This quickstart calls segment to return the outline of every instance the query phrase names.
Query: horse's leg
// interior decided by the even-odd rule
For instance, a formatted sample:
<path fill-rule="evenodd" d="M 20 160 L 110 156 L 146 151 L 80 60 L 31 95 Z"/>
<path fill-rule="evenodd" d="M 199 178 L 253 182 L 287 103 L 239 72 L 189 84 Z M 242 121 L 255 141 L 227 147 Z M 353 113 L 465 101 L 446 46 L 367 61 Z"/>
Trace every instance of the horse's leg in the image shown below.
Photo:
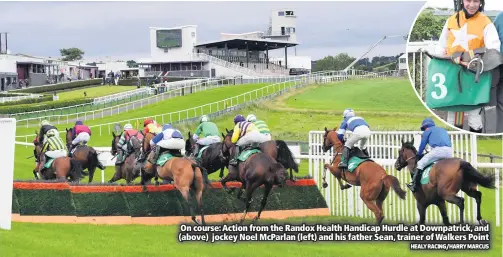
<path fill-rule="evenodd" d="M 444 199 L 448 202 L 452 203 L 458 206 L 460 211 L 460 224 L 464 224 L 464 198 L 457 196 L 454 193 L 453 195 L 445 196 Z"/>
<path fill-rule="evenodd" d="M 231 168 L 228 173 L 226 177 L 225 177 L 220 181 L 222 185 L 222 186 L 226 192 L 230 194 L 231 193 L 236 189 L 234 188 L 230 189 L 226 186 L 226 182 L 230 181 L 234 181 L 238 180 L 238 173 L 236 170 L 236 168 Z"/>
<path fill-rule="evenodd" d="M 260 219 L 261 212 L 262 212 L 266 205 L 268 196 L 272 188 L 272 185 L 268 184 L 266 184 L 264 188 L 264 194 L 263 199 L 262 199 L 260 208 L 258 212 L 258 214 L 255 218 L 254 221 Z"/>
<path fill-rule="evenodd" d="M 481 206 L 482 193 L 474 188 L 470 188 L 464 189 L 465 188 L 461 189 L 469 196 L 475 199 L 477 204 L 477 220 L 481 226 L 482 225 L 488 224 L 487 223 L 486 221 L 482 219 L 480 210 Z"/>
<path fill-rule="evenodd" d="M 387 185 L 383 183 L 383 188 L 380 193 L 376 201 L 376 204 L 381 213 L 383 213 L 383 208 L 382 208 L 384 200 L 385 200 L 389 192 L 389 190 L 390 188 L 386 186 Z M 384 214 L 382 214 L 382 219 L 384 219 Z"/>
<path fill-rule="evenodd" d="M 246 200 L 241 198 L 242 194 L 245 190 L 246 185 L 246 181 L 244 181 L 241 186 L 237 195 L 237 199 L 240 200 L 241 200 L 245 201 Z"/>
<path fill-rule="evenodd" d="M 246 190 L 246 201 L 245 199 L 246 206 L 242 217 L 240 221 L 240 225 L 241 224 L 243 223 L 245 219 L 250 206 L 252 201 L 252 195 L 254 191 L 258 186 L 252 185 L 250 184 L 252 183 L 247 183 Z"/>
<path fill-rule="evenodd" d="M 204 187 L 204 185 L 203 185 L 199 187 L 196 187 L 195 197 L 198 205 L 198 207 L 200 211 L 201 217 L 201 221 L 202 225 L 203 225 L 207 224 L 205 222 L 203 206 L 202 196 Z"/>
<path fill-rule="evenodd" d="M 288 169 L 290 170 L 290 180 L 294 182 L 296 181 L 294 177 L 293 176 L 293 169 L 292 168 Z"/>
<path fill-rule="evenodd" d="M 423 204 L 416 200 L 417 209 L 420 216 L 419 224 L 425 224 L 426 212 L 427 206 L 424 205 L 426 204 Z"/>
<path fill-rule="evenodd" d="M 377 225 L 380 225 L 384 217 L 382 216 L 382 212 L 376 203 L 376 199 L 377 199 L 380 193 L 380 191 L 378 192 L 372 188 L 368 185 L 364 186 L 362 184 L 360 192 L 360 197 L 371 211 L 375 214 L 376 220 Z"/>
<path fill-rule="evenodd" d="M 189 209 L 192 219 L 195 223 L 199 225 L 199 223 L 198 223 L 191 203 L 189 197 L 190 196 L 189 192 L 189 188 L 188 186 L 180 187 L 177 186 L 177 187 L 182 195 Z"/>
<path fill-rule="evenodd" d="M 223 166 L 220 170 L 219 178 L 220 177 L 222 179 L 224 175 L 224 168 Z"/>
<path fill-rule="evenodd" d="M 121 167 L 117 168 L 116 167 L 116 172 L 115 172 L 113 177 L 107 182 L 109 183 L 115 183 L 113 182 L 117 181 L 121 179 Z"/>
<path fill-rule="evenodd" d="M 442 200 L 437 203 L 437 205 L 440 211 L 443 221 L 444 225 L 448 226 L 451 225 L 449 221 L 449 219 L 447 213 L 446 207 L 445 200 L 442 199 Z"/>

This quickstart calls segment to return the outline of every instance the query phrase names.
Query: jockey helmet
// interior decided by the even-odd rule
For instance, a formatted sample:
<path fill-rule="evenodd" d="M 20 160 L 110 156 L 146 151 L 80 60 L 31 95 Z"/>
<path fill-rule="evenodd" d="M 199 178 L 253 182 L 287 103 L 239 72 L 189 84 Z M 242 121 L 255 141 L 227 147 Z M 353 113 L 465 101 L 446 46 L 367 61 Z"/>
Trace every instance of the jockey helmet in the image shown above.
<path fill-rule="evenodd" d="M 252 114 L 250 114 L 248 115 L 246 120 L 249 122 L 252 122 L 257 120 L 256 116 Z"/>
<path fill-rule="evenodd" d="M 237 124 L 239 122 L 245 121 L 245 119 L 243 115 L 239 114 L 237 115 L 236 115 L 234 119 L 234 123 Z"/>
<path fill-rule="evenodd" d="M 206 115 L 202 115 L 204 116 L 201 116 L 200 122 L 202 123 L 203 122 L 208 122 L 209 120 L 208 116 Z"/>
<path fill-rule="evenodd" d="M 81 120 L 77 120 L 79 121 L 76 121 L 75 126 L 79 125 L 83 125 L 83 122 Z"/>
<path fill-rule="evenodd" d="M 52 125 L 48 122 L 50 121 L 44 120 L 43 120 L 40 125 L 43 126 L 48 125 Z"/>
<path fill-rule="evenodd" d="M 426 118 L 422 121 L 421 128 L 420 126 L 421 131 L 425 131 L 426 129 L 427 128 L 435 126 L 435 125 L 434 121 L 430 118 Z"/>
<path fill-rule="evenodd" d="M 343 114 L 343 118 L 354 117 L 355 115 L 354 110 L 350 108 L 348 108 L 344 110 Z"/>
<path fill-rule="evenodd" d="M 165 124 L 162 129 L 163 131 L 168 129 L 172 129 L 173 128 L 171 124 Z"/>
<path fill-rule="evenodd" d="M 144 126 L 145 127 L 150 124 L 153 124 L 155 122 L 150 118 L 149 118 L 145 120 L 143 124 Z"/>
<path fill-rule="evenodd" d="M 124 131 L 130 130 L 134 128 L 133 127 L 131 124 L 126 124 L 124 127 Z"/>
<path fill-rule="evenodd" d="M 56 136 L 57 134 L 55 130 L 53 129 L 52 129 L 50 130 L 46 133 L 47 138 L 48 137 Z"/>

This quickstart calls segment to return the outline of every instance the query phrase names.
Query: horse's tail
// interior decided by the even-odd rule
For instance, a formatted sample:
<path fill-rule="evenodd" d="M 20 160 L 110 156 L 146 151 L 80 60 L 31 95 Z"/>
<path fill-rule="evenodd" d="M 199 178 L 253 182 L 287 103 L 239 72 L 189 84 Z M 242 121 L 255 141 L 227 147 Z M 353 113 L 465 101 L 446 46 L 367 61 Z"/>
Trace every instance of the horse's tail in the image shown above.
<path fill-rule="evenodd" d="M 89 153 L 92 155 L 91 159 L 93 163 L 93 166 L 95 166 L 101 169 L 102 170 L 106 169 L 105 168 L 105 166 L 99 161 L 98 154 L 96 151 L 91 152 L 93 153 Z"/>
<path fill-rule="evenodd" d="M 285 141 L 281 140 L 275 140 L 278 151 L 277 157 L 277 161 L 283 165 L 286 169 L 293 169 L 297 174 L 299 171 L 298 165 L 296 162 L 293 156 L 293 155 Z"/>
<path fill-rule="evenodd" d="M 197 164 L 193 163 L 191 164 L 194 174 L 194 179 L 192 185 L 193 189 L 195 189 L 196 183 L 197 182 L 196 177 L 197 171 L 201 172 L 202 180 L 204 188 L 209 187 L 207 186 L 211 187 L 211 183 L 209 180 L 207 171 L 204 168 Z"/>
<path fill-rule="evenodd" d="M 464 161 L 461 161 L 460 168 L 462 169 L 465 180 L 477 183 L 478 184 L 483 187 L 493 189 L 495 188 L 495 179 L 494 174 L 486 176 L 483 175 L 468 162 Z"/>
<path fill-rule="evenodd" d="M 80 180 L 82 173 L 82 166 L 80 162 L 74 159 L 71 159 L 70 157 L 70 169 L 69 174 L 70 174 L 72 178 L 76 178 L 78 182 Z"/>
<path fill-rule="evenodd" d="M 383 179 L 383 181 L 387 187 L 391 187 L 393 189 L 400 199 L 405 199 L 406 193 L 404 190 L 402 190 L 399 184 L 399 180 L 395 177 L 391 175 L 386 175 Z"/>

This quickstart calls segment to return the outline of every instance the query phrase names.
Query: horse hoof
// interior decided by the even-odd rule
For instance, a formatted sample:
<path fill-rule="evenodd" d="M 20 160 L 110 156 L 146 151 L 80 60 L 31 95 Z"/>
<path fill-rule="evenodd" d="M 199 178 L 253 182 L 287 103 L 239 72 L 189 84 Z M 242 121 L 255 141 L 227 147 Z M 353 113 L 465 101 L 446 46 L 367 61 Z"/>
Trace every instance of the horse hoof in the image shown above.
<path fill-rule="evenodd" d="M 196 218 L 194 217 L 192 217 L 193 222 L 197 224 L 198 225 L 200 225 Z"/>
<path fill-rule="evenodd" d="M 488 224 L 486 220 L 481 219 L 480 221 L 479 219 L 479 224 L 484 226 Z"/>
<path fill-rule="evenodd" d="M 323 182 L 322 186 L 324 187 L 322 188 L 327 188 L 328 187 L 328 183 L 327 182 Z"/>

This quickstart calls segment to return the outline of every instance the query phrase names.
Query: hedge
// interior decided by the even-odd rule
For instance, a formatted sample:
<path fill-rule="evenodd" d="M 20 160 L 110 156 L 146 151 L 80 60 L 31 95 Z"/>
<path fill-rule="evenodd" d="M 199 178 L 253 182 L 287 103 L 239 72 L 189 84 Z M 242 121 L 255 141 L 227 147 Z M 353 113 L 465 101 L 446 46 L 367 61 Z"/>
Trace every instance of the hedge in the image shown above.
<path fill-rule="evenodd" d="M 141 186 L 137 185 L 130 186 L 108 185 L 72 185 L 65 183 L 14 182 L 13 213 L 17 212 L 22 215 L 46 215 L 89 216 L 129 216 L 133 217 L 184 216 L 190 216 L 189 212 L 185 206 L 184 201 L 179 191 L 175 189 L 173 185 L 167 184 L 158 186 L 148 185 L 148 192 L 142 192 Z M 284 188 L 274 187 L 269 196 L 265 210 L 281 210 L 327 208 L 326 203 L 313 179 L 302 179 L 288 184 Z M 222 189 L 220 182 L 212 182 L 213 188 L 208 188 L 203 195 L 204 213 L 209 215 L 216 214 L 241 213 L 245 208 L 244 202 L 236 199 L 237 189 L 233 194 L 229 194 Z M 255 190 L 250 211 L 258 211 L 263 194 L 263 186 Z M 240 187 L 240 183 L 227 183 L 231 187 Z M 196 203 L 191 192 L 193 207 Z"/>
<path fill-rule="evenodd" d="M 38 111 L 51 109 L 60 108 L 71 106 L 84 104 L 93 102 L 93 99 L 72 99 L 74 100 L 60 101 L 54 101 L 42 104 L 28 104 L 24 105 L 4 106 L 0 106 L 0 114 L 16 114 L 26 112 Z"/>
<path fill-rule="evenodd" d="M 42 86 L 23 89 L 17 90 L 14 92 L 35 93 L 45 93 L 63 90 L 68 89 L 72 89 L 76 88 L 89 86 L 93 85 L 97 85 L 101 84 L 102 80 L 103 79 L 94 79 L 90 80 L 84 80 L 68 82 L 57 84 Z"/>

